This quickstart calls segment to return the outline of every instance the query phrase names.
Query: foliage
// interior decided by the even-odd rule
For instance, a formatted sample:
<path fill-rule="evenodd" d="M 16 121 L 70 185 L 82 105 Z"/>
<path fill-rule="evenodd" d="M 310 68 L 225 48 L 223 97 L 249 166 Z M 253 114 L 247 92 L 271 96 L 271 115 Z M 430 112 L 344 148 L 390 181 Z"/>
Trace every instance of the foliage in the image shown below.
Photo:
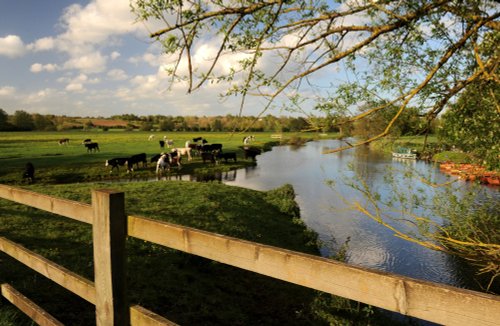
<path fill-rule="evenodd" d="M 0 131 L 7 131 L 12 129 L 14 127 L 9 123 L 8 119 L 8 115 L 4 110 L 0 108 Z"/>
<path fill-rule="evenodd" d="M 393 117 L 397 114 L 398 108 L 394 106 L 390 106 L 386 110 L 374 112 L 363 119 L 358 120 L 353 123 L 353 127 L 352 134 L 365 139 L 369 139 L 383 132 L 386 127 L 390 122 Z M 401 114 L 401 118 L 394 122 L 394 123 L 388 134 L 392 137 L 397 136 L 405 136 L 416 135 L 424 129 L 425 121 L 419 117 L 419 111 L 415 108 L 409 107 Z M 370 106 L 368 106 L 368 111 Z"/>
<path fill-rule="evenodd" d="M 12 117 L 11 122 L 17 130 L 26 131 L 33 130 L 34 128 L 34 124 L 33 119 L 31 115 L 25 111 L 21 110 L 17 110 Z"/>
<path fill-rule="evenodd" d="M 281 212 L 296 218 L 300 218 L 300 209 L 295 200 L 295 193 L 292 185 L 286 184 L 282 186 L 273 190 L 267 192 L 267 200 L 272 203 L 279 207 Z"/>
<path fill-rule="evenodd" d="M 52 131 L 56 130 L 55 124 L 53 122 L 48 116 L 39 114 L 33 114 L 32 116 L 35 130 L 46 131 Z"/>
<path fill-rule="evenodd" d="M 143 122 L 140 127 L 140 130 L 143 131 L 152 131 L 153 129 L 153 124 L 150 122 Z"/>
<path fill-rule="evenodd" d="M 191 92 L 207 84 L 225 83 L 223 96 L 241 95 L 240 113 L 248 96 L 257 95 L 267 101 L 259 117 L 274 105 L 306 114 L 306 107 L 314 108 L 316 103 L 329 103 L 328 110 L 352 121 L 362 119 L 373 113 L 397 107 L 391 118 L 376 135 L 353 145 L 361 145 L 386 136 L 395 124 L 410 107 L 418 108 L 426 118 L 428 129 L 432 120 L 465 89 L 474 81 L 492 79 L 498 81 L 497 72 L 499 59 L 498 36 L 500 30 L 498 4 L 491 0 L 448 1 L 444 0 L 397 1 L 359 1 L 291 0 L 243 1 L 237 0 L 177 1 L 136 0 L 130 3 L 138 21 L 165 26 L 150 34 L 161 45 L 171 63 L 167 68 L 173 83 L 182 83 Z M 209 60 L 197 61 L 200 50 L 210 50 Z M 353 112 L 368 103 L 372 104 L 369 109 L 359 113 Z"/>
<path fill-rule="evenodd" d="M 472 154 L 485 165 L 492 169 L 500 170 L 500 82 L 492 80 L 471 85 L 460 97 L 458 101 L 443 115 L 442 122 L 442 126 L 439 134 L 444 141 L 461 149 Z"/>

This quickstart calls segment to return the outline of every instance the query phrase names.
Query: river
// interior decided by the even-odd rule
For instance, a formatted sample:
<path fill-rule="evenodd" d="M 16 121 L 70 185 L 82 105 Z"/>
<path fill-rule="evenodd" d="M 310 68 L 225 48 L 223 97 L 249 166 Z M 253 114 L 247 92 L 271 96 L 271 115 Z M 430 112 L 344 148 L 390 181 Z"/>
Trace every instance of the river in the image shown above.
<path fill-rule="evenodd" d="M 234 171 L 221 176 L 225 184 L 260 190 L 269 190 L 287 183 L 292 184 L 296 193 L 296 198 L 301 210 L 301 217 L 308 226 L 319 234 L 322 245 L 321 252 L 326 257 L 346 243 L 346 263 L 385 271 L 420 279 L 461 287 L 478 290 L 476 283 L 471 278 L 472 274 L 467 265 L 450 255 L 429 249 L 394 236 L 394 232 L 349 207 L 355 201 L 366 203 L 365 197 L 345 183 L 352 179 L 355 173 L 361 173 L 366 183 L 378 190 L 382 197 L 391 195 L 394 191 L 386 181 L 386 173 L 389 169 L 393 170 L 395 183 L 399 182 L 401 191 L 420 188 L 431 196 L 434 188 L 425 185 L 420 178 L 412 177 L 408 186 L 403 175 L 409 169 L 424 174 L 435 183 L 447 182 L 450 178 L 441 173 L 436 166 L 422 161 L 408 160 L 397 161 L 389 156 L 374 152 L 365 147 L 356 148 L 333 154 L 321 154 L 325 148 L 335 148 L 341 145 L 338 140 L 323 140 L 308 143 L 302 147 L 279 146 L 257 157 L 257 163 L 255 167 Z M 458 181 L 462 190 L 468 187 L 466 182 Z M 329 185 L 327 180 L 335 180 L 335 186 Z M 402 223 L 397 225 L 404 230 L 406 224 Z M 498 193 L 497 189 L 491 188 L 492 193 Z M 439 224 L 440 219 L 433 219 Z"/>

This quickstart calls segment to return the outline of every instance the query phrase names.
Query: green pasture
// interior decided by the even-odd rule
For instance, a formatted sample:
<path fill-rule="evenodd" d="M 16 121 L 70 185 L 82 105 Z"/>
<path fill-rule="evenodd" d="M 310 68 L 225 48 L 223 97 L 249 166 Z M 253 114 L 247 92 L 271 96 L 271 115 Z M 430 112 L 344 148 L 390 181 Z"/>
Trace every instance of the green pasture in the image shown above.
<path fill-rule="evenodd" d="M 128 270 L 127 277 L 131 303 L 141 305 L 182 325 L 323 325 L 354 322 L 378 324 L 369 320 L 373 315 L 366 313 L 362 305 L 305 288 L 133 238 L 128 238 L 127 243 Z M 92 183 L 48 186 L 40 184 L 25 186 L 30 190 L 76 201 L 90 203 L 91 189 L 108 188 L 124 191 L 127 214 L 162 220 L 234 237 L 312 254 L 318 254 L 316 234 L 305 227 L 299 217 L 293 188 L 287 185 L 272 191 L 264 192 L 214 183 L 199 183 L 175 181 L 124 183 Z M 88 279 L 93 280 L 92 231 L 89 225 L 0 199 L 0 235 L 20 244 Z M 0 254 L 0 283 L 8 283 L 67 325 L 94 325 L 95 311 L 93 306 L 4 254 Z M 12 305 L 0 296 L 0 325 L 31 325 L 31 321 Z"/>
<path fill-rule="evenodd" d="M 149 161 L 150 157 L 161 152 L 159 141 L 165 136 L 174 140 L 174 147 L 184 147 L 187 140 L 191 140 L 196 137 L 204 137 L 210 143 L 223 143 L 223 151 L 237 151 L 238 162 L 221 163 L 216 166 L 208 163 L 204 164 L 199 157 L 194 156 L 190 163 L 184 156 L 182 169 L 173 168 L 169 174 L 187 174 L 200 173 L 208 170 L 220 170 L 225 171 L 253 164 L 252 160 L 243 160 L 242 144 L 243 134 L 220 133 L 212 132 L 207 133 L 171 132 L 149 132 L 127 131 L 92 132 L 79 131 L 61 132 L 0 132 L 0 183 L 22 184 L 21 175 L 27 161 L 34 163 L 36 171 L 35 175 L 37 182 L 48 183 L 68 183 L 110 180 L 118 178 L 150 178 L 155 176 L 155 165 L 150 165 L 146 168 L 139 168 L 132 174 L 127 174 L 124 168 L 110 175 L 110 168 L 103 166 L 106 160 L 118 157 L 127 157 L 135 154 L 146 153 Z M 256 138 L 252 145 L 267 150 L 270 144 L 279 144 L 279 140 L 271 138 L 272 133 L 252 133 Z M 99 144 L 100 152 L 88 153 L 82 141 L 88 138 Z M 289 133 L 284 135 L 284 140 L 305 139 L 313 138 L 317 134 L 297 134 Z M 64 138 L 70 139 L 69 144 L 65 145 L 59 145 L 59 140 Z M 154 140 L 148 140 L 150 135 L 155 135 Z"/>

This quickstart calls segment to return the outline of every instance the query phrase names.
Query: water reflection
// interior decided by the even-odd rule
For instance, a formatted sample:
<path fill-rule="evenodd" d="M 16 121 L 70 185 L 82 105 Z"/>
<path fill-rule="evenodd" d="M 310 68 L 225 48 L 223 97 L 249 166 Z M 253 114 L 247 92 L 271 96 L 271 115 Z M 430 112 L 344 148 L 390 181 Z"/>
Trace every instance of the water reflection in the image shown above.
<path fill-rule="evenodd" d="M 302 218 L 309 227 L 316 231 L 324 244 L 322 254 L 327 256 L 350 239 L 347 252 L 347 263 L 392 272 L 411 277 L 474 289 L 478 288 L 462 271 L 457 273 L 457 260 L 444 253 L 431 250 L 394 236 L 392 231 L 352 209 L 354 203 L 366 204 L 366 199 L 357 191 L 347 184 L 356 176 L 362 176 L 366 185 L 380 193 L 382 198 L 394 195 L 394 190 L 386 180 L 388 171 L 393 170 L 393 179 L 398 188 L 408 192 L 417 191 L 433 187 L 426 187 L 418 177 L 408 180 L 404 178 L 404 171 L 409 167 L 437 183 L 448 181 L 448 176 L 441 174 L 436 166 L 419 161 L 411 160 L 394 160 L 389 156 L 373 152 L 366 147 L 360 147 L 333 154 L 321 154 L 325 149 L 339 147 L 340 143 L 334 140 L 311 142 L 300 148 L 278 147 L 257 157 L 257 166 L 239 171 L 237 177 L 232 181 L 224 181 L 228 184 L 260 190 L 270 190 L 287 183 L 292 184 L 296 192 Z M 327 180 L 334 180 L 335 189 L 328 185 Z M 432 199 L 432 189 L 426 194 Z M 459 187 L 467 187 L 463 182 Z"/>
<path fill-rule="evenodd" d="M 159 175 L 155 180 L 158 181 L 183 181 L 206 182 L 211 182 L 215 181 L 220 182 L 228 182 L 236 180 L 238 174 L 238 170 L 234 170 L 230 171 L 217 171 L 213 173 L 208 173 L 188 175 L 174 174 Z M 151 179 L 147 181 L 152 181 Z"/>

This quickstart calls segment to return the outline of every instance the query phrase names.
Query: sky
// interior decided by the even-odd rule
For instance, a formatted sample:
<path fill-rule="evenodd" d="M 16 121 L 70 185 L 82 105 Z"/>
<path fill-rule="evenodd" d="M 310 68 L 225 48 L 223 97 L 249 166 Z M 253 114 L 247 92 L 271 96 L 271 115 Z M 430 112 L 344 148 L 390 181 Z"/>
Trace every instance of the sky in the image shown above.
<path fill-rule="evenodd" d="M 160 47 L 149 38 L 149 29 L 157 27 L 137 23 L 134 16 L 130 11 L 129 0 L 96 0 L 88 1 L 52 0 L 48 1 L 32 0 L 0 0 L 0 107 L 10 115 L 18 110 L 34 113 L 89 117 L 107 117 L 120 114 L 153 115 L 213 116 L 239 113 L 239 98 L 220 99 L 219 94 L 224 90 L 222 85 L 209 85 L 191 94 L 187 94 L 187 89 L 181 85 L 168 89 L 168 78 L 163 68 L 165 60 Z M 243 115 L 257 115 L 265 104 L 257 99 L 250 99 L 245 108 Z M 199 56 L 203 62 L 203 52 Z M 277 115 L 281 112 L 268 112 Z"/>

